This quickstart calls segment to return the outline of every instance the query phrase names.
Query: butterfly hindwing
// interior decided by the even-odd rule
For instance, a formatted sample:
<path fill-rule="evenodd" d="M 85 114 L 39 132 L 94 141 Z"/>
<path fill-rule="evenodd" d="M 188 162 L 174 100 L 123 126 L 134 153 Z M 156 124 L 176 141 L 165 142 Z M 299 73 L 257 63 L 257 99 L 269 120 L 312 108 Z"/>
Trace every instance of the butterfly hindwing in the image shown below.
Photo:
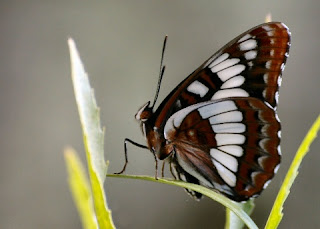
<path fill-rule="evenodd" d="M 166 124 L 164 131 L 166 139 L 174 150 L 174 154 L 171 159 L 171 163 L 180 165 L 179 171 L 195 177 L 197 182 L 207 187 L 214 188 L 235 200 L 241 201 L 260 193 L 264 188 L 265 184 L 272 178 L 280 162 L 280 124 L 273 108 L 260 100 L 251 97 L 247 98 L 230 98 L 200 103 L 183 109 L 172 115 Z"/>

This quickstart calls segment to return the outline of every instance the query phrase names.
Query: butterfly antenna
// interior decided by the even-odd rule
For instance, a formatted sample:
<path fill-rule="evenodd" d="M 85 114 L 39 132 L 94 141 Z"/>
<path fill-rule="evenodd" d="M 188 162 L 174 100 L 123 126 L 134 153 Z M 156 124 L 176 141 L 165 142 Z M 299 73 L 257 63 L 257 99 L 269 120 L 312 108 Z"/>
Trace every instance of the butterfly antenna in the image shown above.
<path fill-rule="evenodd" d="M 164 52 L 165 54 L 166 45 L 168 36 L 166 35 L 164 39 L 162 52 L 160 66 L 160 70 L 159 77 L 158 81 L 157 88 L 155 96 L 152 107 L 150 108 L 153 108 L 154 107 L 157 100 L 160 89 L 161 82 L 164 74 L 165 68 L 165 66 L 163 66 Z"/>

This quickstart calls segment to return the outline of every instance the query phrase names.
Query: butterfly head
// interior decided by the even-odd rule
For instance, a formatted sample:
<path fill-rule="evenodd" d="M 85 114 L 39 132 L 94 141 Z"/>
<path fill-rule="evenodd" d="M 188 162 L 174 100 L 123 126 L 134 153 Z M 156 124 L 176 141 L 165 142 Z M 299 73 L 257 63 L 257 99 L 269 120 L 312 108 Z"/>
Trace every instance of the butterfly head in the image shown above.
<path fill-rule="evenodd" d="M 149 101 L 141 107 L 138 111 L 135 116 L 136 119 L 142 123 L 145 123 L 151 116 L 153 114 L 152 107 L 148 106 L 150 105 L 150 101 Z"/>
<path fill-rule="evenodd" d="M 153 113 L 152 107 L 150 107 L 150 101 L 149 101 L 141 107 L 138 111 L 135 116 L 136 120 L 138 120 L 140 123 L 141 129 L 145 138 L 147 138 L 147 132 L 150 132 L 148 131 L 147 131 L 149 124 L 148 126 L 147 122 L 152 115 Z"/>
<path fill-rule="evenodd" d="M 148 148 L 154 152 L 155 147 L 153 147 L 153 145 L 154 144 L 150 143 L 154 141 L 149 142 L 150 139 L 154 140 L 155 138 L 154 136 L 149 138 L 149 141 L 147 135 L 151 134 L 150 133 L 150 124 L 148 124 L 148 120 L 150 119 L 153 114 L 153 108 L 154 107 L 150 106 L 150 101 L 149 101 L 140 108 L 136 114 L 135 117 L 140 123 L 141 129 L 144 136 L 147 140 L 148 144 Z M 152 136 L 154 134 L 152 130 L 151 133 Z"/>

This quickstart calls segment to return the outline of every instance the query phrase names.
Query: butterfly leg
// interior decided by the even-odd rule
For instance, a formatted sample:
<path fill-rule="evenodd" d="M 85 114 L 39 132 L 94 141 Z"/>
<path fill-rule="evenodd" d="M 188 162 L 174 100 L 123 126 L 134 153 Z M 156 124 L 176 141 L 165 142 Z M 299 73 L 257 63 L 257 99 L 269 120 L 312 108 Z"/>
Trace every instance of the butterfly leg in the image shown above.
<path fill-rule="evenodd" d="M 154 157 L 155 161 L 155 179 L 158 180 L 158 160 L 155 153 L 153 152 Z"/>
<path fill-rule="evenodd" d="M 146 146 L 135 142 L 130 139 L 126 138 L 124 141 L 124 147 L 125 159 L 125 163 L 122 170 L 119 172 L 113 174 L 122 174 L 125 170 L 128 163 L 127 148 L 127 144 L 128 142 L 140 148 L 147 149 L 149 148 Z"/>
<path fill-rule="evenodd" d="M 163 161 L 161 172 L 161 176 L 163 179 L 164 175 L 165 161 Z"/>

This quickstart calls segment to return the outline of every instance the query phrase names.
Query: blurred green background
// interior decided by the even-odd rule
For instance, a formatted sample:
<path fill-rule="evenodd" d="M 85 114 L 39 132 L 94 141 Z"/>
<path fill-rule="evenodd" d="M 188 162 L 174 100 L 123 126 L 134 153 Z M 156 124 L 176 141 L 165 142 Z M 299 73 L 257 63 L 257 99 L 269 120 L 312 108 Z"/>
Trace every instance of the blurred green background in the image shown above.
<path fill-rule="evenodd" d="M 106 129 L 106 159 L 110 160 L 109 172 L 118 172 L 124 163 L 123 141 L 125 137 L 144 143 L 139 127 L 133 117 L 140 106 L 153 98 L 158 77 L 161 50 L 164 35 L 169 34 L 165 63 L 167 67 L 160 94 L 160 101 L 183 79 L 223 45 L 244 31 L 263 22 L 266 14 L 271 12 L 273 20 L 285 22 L 292 32 L 292 47 L 283 77 L 278 115 L 282 121 L 282 144 L 283 162 L 277 176 L 257 201 L 253 218 L 260 228 L 264 225 L 277 192 L 295 152 L 311 124 L 319 113 L 320 98 L 319 45 L 320 1 L 275 1 L 203 1 L 85 1 L 81 0 L 57 1 L 11 1 L 1 1 L 0 16 L 0 126 L 1 159 L 0 164 L 0 229 L 67 228 L 80 228 L 81 224 L 68 187 L 63 151 L 66 146 L 73 146 L 84 157 L 81 130 L 71 82 L 67 38 L 71 35 L 75 40 L 90 77 L 101 112 L 102 122 Z M 194 201 L 181 188 L 139 181 L 108 178 L 105 186 L 115 222 L 118 228 L 223 228 L 225 209 L 218 204 L 206 198 L 199 202 Z M 310 154 L 305 158 L 284 210 L 285 215 L 280 228 L 320 228 L 319 166 L 320 156 L 320 139 L 312 145 Z M 130 146 L 127 174 L 154 174 L 154 161 L 151 152 Z"/>

